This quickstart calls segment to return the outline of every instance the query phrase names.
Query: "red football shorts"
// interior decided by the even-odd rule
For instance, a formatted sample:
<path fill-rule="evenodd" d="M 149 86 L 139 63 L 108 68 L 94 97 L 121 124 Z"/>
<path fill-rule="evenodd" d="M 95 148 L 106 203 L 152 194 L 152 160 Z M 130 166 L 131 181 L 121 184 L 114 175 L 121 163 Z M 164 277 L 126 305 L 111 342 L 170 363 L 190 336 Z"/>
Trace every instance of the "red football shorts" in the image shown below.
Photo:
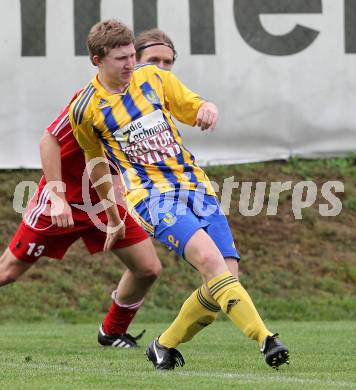
<path fill-rule="evenodd" d="M 92 254 L 102 251 L 106 237 L 106 233 L 97 228 L 84 211 L 72 208 L 74 224 L 73 228 L 61 228 L 52 225 L 50 216 L 41 215 L 38 219 L 35 227 L 27 225 L 23 220 L 18 228 L 9 245 L 9 249 L 17 259 L 30 263 L 36 262 L 41 256 L 45 256 L 61 260 L 71 244 L 80 238 L 83 240 L 89 252 Z M 140 242 L 148 238 L 147 234 L 133 219 L 122 206 L 118 206 L 120 217 L 125 220 L 125 238 L 116 242 L 113 249 L 118 249 L 128 247 Z M 106 213 L 104 211 L 97 215 L 103 224 L 107 223 Z"/>

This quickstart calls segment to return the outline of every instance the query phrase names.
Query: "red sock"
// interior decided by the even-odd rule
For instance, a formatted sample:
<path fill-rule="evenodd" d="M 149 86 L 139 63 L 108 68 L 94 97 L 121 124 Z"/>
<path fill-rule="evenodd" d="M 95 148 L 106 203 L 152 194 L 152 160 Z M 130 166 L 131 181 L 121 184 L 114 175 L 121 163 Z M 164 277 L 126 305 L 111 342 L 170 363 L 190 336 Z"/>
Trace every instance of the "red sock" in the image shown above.
<path fill-rule="evenodd" d="M 140 302 L 129 305 L 123 305 L 119 304 L 113 300 L 112 304 L 103 321 L 103 329 L 104 333 L 109 335 L 122 333 L 126 333 L 129 325 L 133 319 L 136 313 L 139 309 L 143 302 L 143 299 Z"/>

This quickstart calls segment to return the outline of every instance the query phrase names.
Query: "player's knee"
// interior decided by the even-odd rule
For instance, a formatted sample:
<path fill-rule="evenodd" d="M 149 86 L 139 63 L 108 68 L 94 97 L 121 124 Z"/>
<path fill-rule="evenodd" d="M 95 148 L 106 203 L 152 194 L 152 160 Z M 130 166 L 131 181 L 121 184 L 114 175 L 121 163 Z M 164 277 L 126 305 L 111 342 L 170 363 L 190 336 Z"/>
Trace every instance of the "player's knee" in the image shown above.
<path fill-rule="evenodd" d="M 198 254 L 197 252 L 196 259 L 196 263 L 200 265 L 203 268 L 213 268 L 215 267 L 221 262 L 222 258 L 220 260 L 220 257 L 214 252 L 205 249 L 201 249 Z"/>
<path fill-rule="evenodd" d="M 157 279 L 159 276 L 161 272 L 162 268 L 162 266 L 158 258 L 156 259 L 151 261 L 144 264 L 144 265 L 141 269 L 137 270 L 138 277 L 142 279 L 153 281 Z"/>
<path fill-rule="evenodd" d="M 157 259 L 157 260 L 154 264 L 152 268 L 152 272 L 155 279 L 157 279 L 159 277 L 162 270 L 162 266 L 161 262 Z"/>
<path fill-rule="evenodd" d="M 145 278 L 148 279 L 154 280 L 158 278 L 161 272 L 162 268 L 161 263 L 159 262 L 155 263 L 154 263 L 151 268 L 145 270 L 144 273 Z"/>

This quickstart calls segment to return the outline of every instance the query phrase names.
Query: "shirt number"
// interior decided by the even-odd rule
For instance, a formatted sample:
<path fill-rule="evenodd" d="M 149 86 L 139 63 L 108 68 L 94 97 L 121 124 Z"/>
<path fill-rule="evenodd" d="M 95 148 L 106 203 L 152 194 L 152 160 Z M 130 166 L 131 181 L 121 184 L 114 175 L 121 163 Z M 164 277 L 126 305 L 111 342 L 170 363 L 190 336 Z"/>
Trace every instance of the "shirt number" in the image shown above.
<path fill-rule="evenodd" d="M 28 246 L 29 246 L 28 248 L 27 255 L 29 256 L 34 255 L 35 257 L 39 257 L 42 253 L 44 251 L 45 247 L 44 245 L 37 245 L 37 243 L 29 243 Z"/>

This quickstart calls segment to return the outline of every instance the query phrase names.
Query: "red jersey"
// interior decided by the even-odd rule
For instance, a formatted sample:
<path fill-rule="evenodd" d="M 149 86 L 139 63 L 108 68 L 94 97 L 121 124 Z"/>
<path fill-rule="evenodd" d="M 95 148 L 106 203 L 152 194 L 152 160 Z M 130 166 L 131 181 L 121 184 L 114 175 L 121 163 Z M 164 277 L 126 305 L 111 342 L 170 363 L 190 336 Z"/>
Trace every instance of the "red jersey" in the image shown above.
<path fill-rule="evenodd" d="M 68 110 L 71 103 L 78 95 L 81 91 L 78 91 L 71 101 L 63 110 L 57 118 L 48 126 L 47 131 L 57 139 L 60 146 L 61 158 L 61 164 L 62 182 L 65 183 L 66 192 L 65 196 L 68 203 L 75 203 L 82 204 L 83 202 L 82 187 L 82 177 L 85 172 L 85 158 L 81 149 L 73 135 L 72 129 L 69 120 Z M 38 186 L 38 197 L 42 193 L 46 185 L 46 180 L 44 176 L 42 176 Z M 95 189 L 90 186 L 89 193 L 93 203 L 99 202 L 99 199 L 95 190 Z"/>
<path fill-rule="evenodd" d="M 82 176 L 86 173 L 85 157 L 82 151 L 73 135 L 68 116 L 69 104 L 46 130 L 56 137 L 60 146 L 62 182 L 66 185 L 65 197 L 68 202 L 73 205 L 72 212 L 74 226 L 70 228 L 60 228 L 52 223 L 50 209 L 50 194 L 44 175 L 40 180 L 35 194 L 30 201 L 21 224 L 9 245 L 11 252 L 20 260 L 33 263 L 41 256 L 46 256 L 58 259 L 62 259 L 67 250 L 73 242 L 80 238 L 83 240 L 89 251 L 92 254 L 102 251 L 106 238 L 106 234 L 96 223 L 85 210 L 79 209 L 74 204 L 83 204 Z M 147 235 L 126 211 L 125 204 L 120 196 L 122 185 L 119 178 L 116 174 L 113 178 L 115 183 L 116 195 L 118 203 L 118 211 L 126 227 L 125 238 L 115 243 L 114 249 L 118 249 L 128 247 L 147 239 Z M 100 202 L 99 197 L 89 181 L 85 180 L 85 184 L 88 188 L 84 193 L 85 198 L 89 192 L 91 204 L 95 205 Z M 105 211 L 95 212 L 99 222 L 104 225 L 108 224 Z M 77 94 L 72 99 L 76 98 Z"/>
<path fill-rule="evenodd" d="M 84 155 L 74 136 L 69 120 L 69 115 L 68 113 L 70 105 L 77 97 L 81 91 L 78 91 L 73 97 L 70 102 L 53 122 L 48 126 L 47 131 L 57 139 L 60 146 L 61 162 L 61 169 L 62 181 L 65 185 L 65 196 L 68 203 L 73 204 L 81 204 L 86 203 L 83 197 L 89 195 L 92 204 L 94 205 L 100 202 L 100 200 L 95 189 L 87 179 L 85 181 L 85 188 L 83 188 L 82 181 L 83 175 L 87 176 L 86 169 L 86 163 Z M 46 186 L 46 180 L 43 174 L 40 180 L 35 194 L 30 201 L 25 214 L 25 222 L 30 226 L 36 226 L 40 216 L 45 213 L 49 216 L 50 195 L 49 190 Z M 125 203 L 122 198 L 123 187 L 119 175 L 112 171 L 117 203 L 125 208 Z"/>

